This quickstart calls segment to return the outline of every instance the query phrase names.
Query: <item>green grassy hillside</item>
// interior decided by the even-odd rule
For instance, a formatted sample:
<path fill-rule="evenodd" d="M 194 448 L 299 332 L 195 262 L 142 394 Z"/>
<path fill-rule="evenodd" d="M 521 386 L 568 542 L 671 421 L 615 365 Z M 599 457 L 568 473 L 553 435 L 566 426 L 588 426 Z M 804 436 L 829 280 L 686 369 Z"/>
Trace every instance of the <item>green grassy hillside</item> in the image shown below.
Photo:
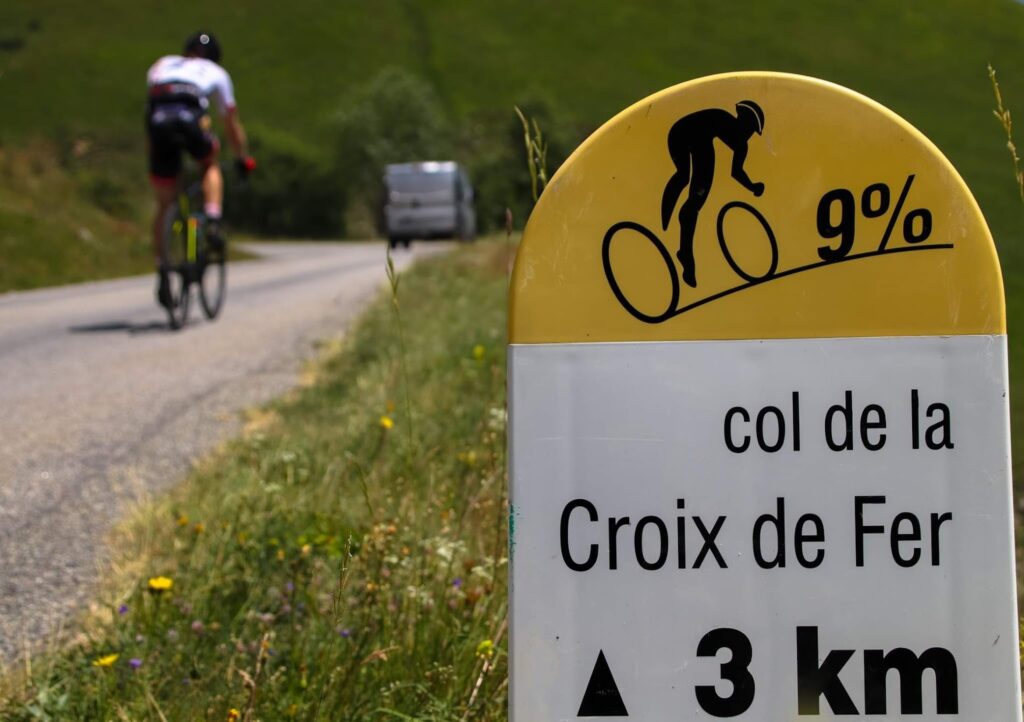
<path fill-rule="evenodd" d="M 182 37 L 200 25 L 216 29 L 226 48 L 225 63 L 233 71 L 244 111 L 265 123 L 315 135 L 351 87 L 388 65 L 406 66 L 430 80 L 453 113 L 460 116 L 507 106 L 536 94 L 558 99 L 572 118 L 593 125 L 647 93 L 698 75 L 737 69 L 765 68 L 815 74 L 866 92 L 905 115 L 955 153 L 972 148 L 963 136 L 973 112 L 955 105 L 987 100 L 983 68 L 989 60 L 1008 71 L 1020 63 L 1024 9 L 1009 0 L 936 0 L 902 3 L 874 0 L 850 4 L 837 0 L 809 3 L 697 0 L 625 3 L 566 0 L 558 3 L 512 0 L 428 2 L 424 0 L 280 3 L 257 0 L 242 4 L 105 0 L 81 3 L 64 0 L 7 0 L 0 9 L 0 81 L 5 102 L 0 108 L 0 125 L 6 138 L 70 128 L 99 128 L 137 136 L 144 69 L 159 53 L 177 51 Z"/>
<path fill-rule="evenodd" d="M 225 43 L 225 63 L 234 75 L 244 119 L 307 141 L 329 155 L 333 143 L 331 119 L 351 102 L 353 90 L 388 66 L 403 67 L 431 84 L 451 121 L 480 143 L 456 143 L 455 154 L 479 154 L 506 136 L 488 129 L 508 120 L 514 103 L 544 102 L 554 129 L 568 147 L 621 108 L 657 89 L 704 74 L 739 69 L 772 69 L 818 75 L 868 94 L 897 111 L 928 134 L 950 157 L 978 196 L 1002 250 L 1013 311 L 1024 303 L 1023 252 L 1016 240 L 1022 218 L 1001 135 L 990 112 L 992 104 L 985 68 L 990 61 L 998 68 L 1010 108 L 1024 110 L 1024 7 L 1009 0 L 934 0 L 900 3 L 883 0 L 813 2 L 689 0 L 631 3 L 590 0 L 508 0 L 431 2 L 415 0 L 212 3 L 108 0 L 4 0 L 0 14 L 0 148 L 19 148 L 36 135 L 67 146 L 83 137 L 122 152 L 102 158 L 78 157 L 71 168 L 85 192 L 110 186 L 136 206 L 145 191 L 141 114 L 144 71 L 159 54 L 176 51 L 183 37 L 199 25 L 215 29 Z M 25 207 L 0 194 L 0 231 L 28 224 Z M 523 173 L 515 163 L 492 172 Z M 2 178 L 0 184 L 18 184 L 18 179 Z"/>
<path fill-rule="evenodd" d="M 943 147 L 977 194 L 1012 267 L 1020 260 L 1012 240 L 1020 224 L 1020 207 L 1008 178 L 1001 137 L 992 121 L 985 66 L 990 61 L 1000 70 L 1009 102 L 1024 108 L 1024 8 L 1010 0 L 935 0 L 901 3 L 879 0 L 852 3 L 836 0 L 810 3 L 696 0 L 631 3 L 585 0 L 544 3 L 535 0 L 328 2 L 281 3 L 255 0 L 242 4 L 108 0 L 5 0 L 0 13 L 0 147 L 19 146 L 35 135 L 68 143 L 85 136 L 124 150 L 114 174 L 108 161 L 93 161 L 102 172 L 112 173 L 135 204 L 145 189 L 141 126 L 142 89 L 145 69 L 159 54 L 176 51 L 182 38 L 199 25 L 216 29 L 226 47 L 225 62 L 235 78 L 244 118 L 325 147 L 332 143 L 330 119 L 345 107 L 353 89 L 387 66 L 404 67 L 432 84 L 450 118 L 471 131 L 509 117 L 512 104 L 541 100 L 554 109 L 568 145 L 636 99 L 665 86 L 708 73 L 756 68 L 801 72 L 827 78 L 873 96 L 909 119 Z M 0 204 L 0 225 L 11 226 L 11 203 Z M 455 153 L 480 152 L 461 143 Z"/>

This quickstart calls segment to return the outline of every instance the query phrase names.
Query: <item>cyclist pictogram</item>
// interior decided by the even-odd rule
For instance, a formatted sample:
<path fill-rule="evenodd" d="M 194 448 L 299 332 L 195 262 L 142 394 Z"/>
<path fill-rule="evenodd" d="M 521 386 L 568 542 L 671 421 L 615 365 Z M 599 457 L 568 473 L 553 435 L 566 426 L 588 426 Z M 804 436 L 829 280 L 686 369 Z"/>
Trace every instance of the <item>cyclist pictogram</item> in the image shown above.
<path fill-rule="evenodd" d="M 680 244 L 677 256 L 682 266 L 682 280 L 691 287 L 696 287 L 696 271 L 693 250 L 694 235 L 699 214 L 707 199 L 714 179 L 715 165 L 714 140 L 720 140 L 733 152 L 732 177 L 755 196 L 760 196 L 764 191 L 764 184 L 751 181 L 744 168 L 749 142 L 754 133 L 762 134 L 766 117 L 759 105 L 751 100 L 744 100 L 736 104 L 736 116 L 717 108 L 705 109 L 683 117 L 673 125 L 668 134 L 668 151 L 677 170 L 666 184 L 662 198 L 662 230 L 668 230 L 672 213 L 683 190 L 689 187 L 689 194 L 679 210 Z"/>
<path fill-rule="evenodd" d="M 709 108 L 690 113 L 674 123 L 668 133 L 668 151 L 676 170 L 665 185 L 661 199 L 661 230 L 669 231 L 673 213 L 678 206 L 679 246 L 674 258 L 666 242 L 647 226 L 631 220 L 616 222 L 606 230 L 602 245 L 602 264 L 608 284 L 619 303 L 634 317 L 646 323 L 659 323 L 715 300 L 765 282 L 836 263 L 893 253 L 953 248 L 951 243 L 924 243 L 932 234 L 933 218 L 929 208 L 903 210 L 916 176 L 908 173 L 894 204 L 891 186 L 884 182 L 871 183 L 862 191 L 859 204 L 852 190 L 840 186 L 821 195 L 814 221 L 819 237 L 826 242 L 817 248 L 817 260 L 780 269 L 780 249 L 778 236 L 763 211 L 743 200 L 729 200 L 718 209 L 714 228 L 722 258 L 742 282 L 735 286 L 708 289 L 704 295 L 683 299 L 684 285 L 699 291 L 694 246 L 698 221 L 710 194 L 715 173 L 715 140 L 732 151 L 731 178 L 757 198 L 765 192 L 765 183 L 752 181 L 744 167 L 751 138 L 765 129 L 765 113 L 753 99 L 737 102 L 735 114 L 720 108 Z M 636 252 L 638 243 L 652 245 L 666 270 L 669 301 L 663 310 L 650 311 L 632 299 L 614 270 L 613 245 L 624 252 Z M 853 251 L 859 216 L 864 220 L 879 219 L 886 224 L 879 242 L 869 250 Z M 903 245 L 889 245 L 901 217 Z M 738 226 L 733 221 L 745 221 L 746 233 L 729 233 Z M 664 286 L 663 280 L 648 279 Z M 750 262 L 753 256 L 765 260 Z"/>

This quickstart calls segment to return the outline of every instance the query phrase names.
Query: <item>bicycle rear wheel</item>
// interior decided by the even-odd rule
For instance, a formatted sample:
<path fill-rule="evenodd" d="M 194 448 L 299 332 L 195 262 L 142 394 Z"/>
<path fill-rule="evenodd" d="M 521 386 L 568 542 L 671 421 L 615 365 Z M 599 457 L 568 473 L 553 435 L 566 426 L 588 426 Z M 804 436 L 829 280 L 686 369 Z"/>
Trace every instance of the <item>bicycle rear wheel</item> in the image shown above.
<path fill-rule="evenodd" d="M 188 219 L 182 215 L 180 208 L 176 205 L 170 208 L 165 216 L 163 236 L 166 247 L 166 256 L 171 302 L 170 307 L 165 307 L 171 329 L 178 330 L 187 323 L 190 301 L 191 264 L 188 259 Z"/>
<path fill-rule="evenodd" d="M 207 319 L 213 320 L 222 308 L 226 295 L 226 263 L 227 251 L 226 240 L 222 240 L 221 248 L 213 248 L 208 239 L 204 239 L 204 246 L 203 257 L 200 262 L 199 281 L 199 294 L 200 304 Z"/>

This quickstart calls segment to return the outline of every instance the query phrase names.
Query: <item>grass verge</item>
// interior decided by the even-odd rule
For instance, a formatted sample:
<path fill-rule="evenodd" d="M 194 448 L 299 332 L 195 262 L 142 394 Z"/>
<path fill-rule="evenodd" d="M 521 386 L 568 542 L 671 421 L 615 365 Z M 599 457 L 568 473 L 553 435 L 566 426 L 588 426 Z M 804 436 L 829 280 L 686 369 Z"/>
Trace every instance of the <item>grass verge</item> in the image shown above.
<path fill-rule="evenodd" d="M 66 147 L 37 139 L 18 148 L 0 146 L 0 293 L 133 275 L 154 273 L 150 233 L 151 193 L 142 167 L 125 169 L 124 151 L 113 152 L 80 139 Z M 230 255 L 234 261 L 253 257 L 235 247 Z M 233 241 L 236 237 L 228 217 L 228 231 Z"/>
<path fill-rule="evenodd" d="M 10 673 L 0 715 L 3 719 L 302 720 L 504 720 L 506 700 L 506 634 L 505 299 L 508 247 L 500 243 L 481 243 L 423 263 L 401 277 L 398 308 L 387 296 L 376 303 L 339 349 L 328 352 L 310 386 L 258 413 L 246 434 L 200 466 L 175 495 L 149 509 L 118 534 L 119 570 L 102 609 L 69 646 Z"/>
<path fill-rule="evenodd" d="M 147 225 L 138 208 L 149 208 L 144 175 L 140 176 L 133 196 L 122 188 L 123 178 L 101 170 L 107 157 L 101 153 L 95 162 L 74 172 L 68 168 L 74 164 L 85 165 L 86 161 L 75 155 L 92 153 L 85 141 L 64 153 L 52 142 L 34 141 L 20 148 L 0 147 L 0 292 L 33 288 L 142 273 L 152 271 L 152 256 Z"/>

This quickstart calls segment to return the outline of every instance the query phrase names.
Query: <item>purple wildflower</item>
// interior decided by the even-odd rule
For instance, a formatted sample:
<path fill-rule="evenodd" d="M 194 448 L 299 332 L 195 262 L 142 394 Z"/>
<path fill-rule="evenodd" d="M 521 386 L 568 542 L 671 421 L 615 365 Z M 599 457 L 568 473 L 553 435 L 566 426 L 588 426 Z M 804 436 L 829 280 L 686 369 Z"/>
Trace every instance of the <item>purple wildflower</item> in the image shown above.
<path fill-rule="evenodd" d="M 129 609 L 128 605 L 123 603 L 118 607 L 118 614 L 123 616 L 124 615 L 128 613 Z"/>
<path fill-rule="evenodd" d="M 453 580 L 452 585 L 456 588 L 461 588 L 463 581 L 461 577 L 457 577 Z"/>
<path fill-rule="evenodd" d="M 141 667 L 143 663 L 140 658 L 131 658 L 129 661 L 129 665 L 133 670 L 137 670 Z"/>

